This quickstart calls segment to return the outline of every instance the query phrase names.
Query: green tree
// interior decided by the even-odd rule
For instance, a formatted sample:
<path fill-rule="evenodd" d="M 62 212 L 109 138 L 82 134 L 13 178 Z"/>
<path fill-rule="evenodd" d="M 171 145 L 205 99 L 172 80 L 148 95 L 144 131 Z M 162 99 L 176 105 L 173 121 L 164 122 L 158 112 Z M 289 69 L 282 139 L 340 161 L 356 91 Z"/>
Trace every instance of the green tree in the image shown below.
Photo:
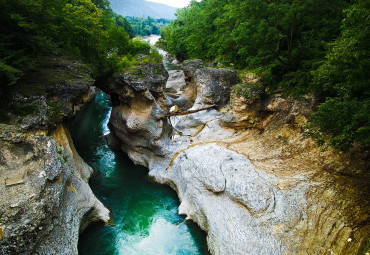
<path fill-rule="evenodd" d="M 345 11 L 347 15 L 343 22 L 343 31 L 341 36 L 333 43 L 329 44 L 329 51 L 326 57 L 317 70 L 313 72 L 315 84 L 324 90 L 323 95 L 327 98 L 319 107 L 318 111 L 312 116 L 313 123 L 320 133 L 330 134 L 330 144 L 335 146 L 343 150 L 348 150 L 354 141 L 360 142 L 370 147 L 370 76 L 369 72 L 370 68 L 370 55 L 369 51 L 370 39 L 370 2 L 363 0 L 359 0 Z"/>
<path fill-rule="evenodd" d="M 170 23 L 170 20 L 164 19 L 155 19 L 151 17 L 144 18 L 140 17 L 126 17 L 126 18 L 129 22 L 134 32 L 134 36 L 148 36 L 152 34 L 159 34 L 161 28 Z"/>
<path fill-rule="evenodd" d="M 76 51 L 76 53 L 92 59 L 98 56 L 100 57 L 106 53 L 102 42 L 105 38 L 106 34 L 104 33 L 102 19 L 103 15 L 103 11 L 95 6 L 94 3 L 89 0 L 76 0 L 74 4 L 67 3 L 62 10 L 64 19 L 62 23 L 62 31 L 61 38 L 64 38 L 70 51 Z"/>
<path fill-rule="evenodd" d="M 115 25 L 119 27 L 123 27 L 124 29 L 130 37 L 131 38 L 135 37 L 135 32 L 128 20 L 123 17 L 123 16 L 113 13 L 114 21 L 115 21 Z"/>
<path fill-rule="evenodd" d="M 53 39 L 58 32 L 58 28 L 54 25 L 57 19 L 57 16 L 53 7 L 62 5 L 62 1 L 22 0 L 1 0 L 0 3 L 0 91 L 0 97 L 5 94 L 8 85 L 14 84 L 24 73 L 23 68 L 34 64 L 35 57 L 43 54 L 58 53 L 58 45 Z"/>

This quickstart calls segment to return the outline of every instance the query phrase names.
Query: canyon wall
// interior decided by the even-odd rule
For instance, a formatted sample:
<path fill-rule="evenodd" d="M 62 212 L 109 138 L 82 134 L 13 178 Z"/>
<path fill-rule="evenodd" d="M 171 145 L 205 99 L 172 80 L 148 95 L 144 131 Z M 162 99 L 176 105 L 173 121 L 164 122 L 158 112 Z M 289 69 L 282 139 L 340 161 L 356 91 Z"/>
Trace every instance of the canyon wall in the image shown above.
<path fill-rule="evenodd" d="M 229 254 L 363 254 L 369 249 L 369 183 L 368 160 L 357 152 L 357 158 L 331 149 L 323 150 L 304 132 L 304 126 L 315 105 L 315 98 L 309 94 L 298 99 L 275 93 L 267 96 L 250 86 L 245 97 L 238 95 L 230 88 L 240 81 L 233 70 L 205 68 L 200 60 L 185 62 L 183 67 L 186 83 L 180 96 L 165 93 L 168 76 L 162 65 L 141 64 L 132 72 L 119 75 L 116 80 L 103 89 L 112 96 L 114 105 L 109 125 L 121 142 L 121 147 L 135 163 L 149 167 L 149 175 L 159 182 L 169 185 L 176 190 L 181 201 L 179 213 L 194 221 L 206 232 L 210 252 L 215 255 Z M 211 109 L 185 114 L 207 107 Z M 174 83 L 171 78 L 171 90 Z"/>
<path fill-rule="evenodd" d="M 76 151 L 68 131 L 63 123 L 64 120 L 75 115 L 82 106 L 93 98 L 95 92 L 88 68 L 81 63 L 65 59 L 56 58 L 48 60 L 44 70 L 35 72 L 34 77 L 30 77 L 21 85 L 10 92 L 8 100 L 14 109 L 20 109 L 16 111 L 9 111 L 10 122 L 0 125 L 0 191 L 0 254 L 78 254 L 77 245 L 79 234 L 88 224 L 94 221 L 109 221 L 109 212 L 95 196 L 88 185 L 88 180 L 93 170 L 82 160 Z M 27 113 L 18 113 L 21 109 Z"/>

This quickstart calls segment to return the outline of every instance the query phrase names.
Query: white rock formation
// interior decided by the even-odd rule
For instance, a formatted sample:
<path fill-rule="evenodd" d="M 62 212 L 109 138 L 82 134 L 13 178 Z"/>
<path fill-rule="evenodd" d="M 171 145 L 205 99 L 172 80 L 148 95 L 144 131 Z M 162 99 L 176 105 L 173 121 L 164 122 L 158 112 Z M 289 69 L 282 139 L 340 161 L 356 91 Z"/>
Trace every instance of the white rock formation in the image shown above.
<path fill-rule="evenodd" d="M 207 239 L 210 251 L 213 255 L 304 254 L 325 254 L 332 251 L 336 254 L 355 254 L 367 241 L 366 232 L 370 227 L 349 227 L 349 221 L 343 208 L 353 208 L 352 202 L 341 205 L 339 188 L 330 186 L 332 178 L 319 174 L 325 166 L 316 163 L 320 153 L 310 140 L 302 135 L 301 128 L 306 119 L 300 113 L 310 107 L 311 103 L 294 103 L 278 96 L 263 102 L 258 93 L 248 100 L 233 99 L 230 103 L 230 88 L 237 80 L 235 74 L 229 70 L 203 69 L 200 61 L 186 63 L 184 68 L 187 81 L 183 96 L 171 102 L 183 107 L 190 105 L 198 109 L 201 105 L 217 104 L 219 108 L 167 119 L 160 117 L 173 105 L 153 90 L 153 84 L 147 79 L 146 88 L 136 92 L 130 82 L 119 81 L 120 92 L 124 87 L 125 94 L 110 89 L 111 95 L 117 93 L 121 102 L 113 107 L 110 122 L 116 135 L 123 141 L 122 148 L 134 162 L 149 167 L 149 175 L 159 182 L 170 185 L 178 193 L 181 203 L 179 209 L 179 213 L 196 222 L 208 234 Z M 363 216 L 366 205 L 360 205 L 356 213 L 359 217 Z M 356 236 L 357 243 L 347 241 L 350 236 Z M 159 85 L 164 88 L 166 79 Z M 348 190 L 342 194 L 351 194 Z"/>

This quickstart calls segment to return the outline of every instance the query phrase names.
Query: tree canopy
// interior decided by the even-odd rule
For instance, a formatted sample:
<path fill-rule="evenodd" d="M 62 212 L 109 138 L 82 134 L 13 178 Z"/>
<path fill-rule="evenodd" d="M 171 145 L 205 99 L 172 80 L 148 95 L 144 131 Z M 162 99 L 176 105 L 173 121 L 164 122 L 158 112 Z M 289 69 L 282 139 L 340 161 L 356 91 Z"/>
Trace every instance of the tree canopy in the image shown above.
<path fill-rule="evenodd" d="M 155 19 L 151 17 L 150 16 L 145 18 L 141 17 L 133 17 L 127 16 L 126 18 L 130 24 L 135 35 L 138 36 L 149 36 L 153 34 L 159 35 L 160 33 L 160 29 L 170 23 L 171 21 L 167 19 L 162 18 L 158 19 Z"/>
<path fill-rule="evenodd" d="M 370 142 L 370 51 L 370 2 L 361 0 L 352 5 L 345 10 L 346 16 L 342 24 L 342 34 L 332 43 L 328 44 L 328 51 L 324 59 L 320 64 L 317 69 L 313 71 L 314 84 L 321 89 L 326 97 L 326 100 L 319 106 L 318 110 L 313 116 L 313 122 L 321 131 L 332 135 L 330 143 L 345 150 L 355 141 L 360 141 L 369 146 Z"/>
<path fill-rule="evenodd" d="M 0 0 L 0 80 L 2 93 L 6 90 L 6 86 L 14 84 L 30 66 L 34 65 L 37 58 L 44 55 L 63 54 L 82 59 L 92 67 L 95 77 L 103 76 L 119 67 L 119 63 L 123 57 L 131 58 L 136 54 L 138 41 L 130 40 L 134 35 L 131 27 L 127 20 L 111 11 L 108 0 Z M 150 46 L 146 45 L 143 53 L 149 54 Z"/>

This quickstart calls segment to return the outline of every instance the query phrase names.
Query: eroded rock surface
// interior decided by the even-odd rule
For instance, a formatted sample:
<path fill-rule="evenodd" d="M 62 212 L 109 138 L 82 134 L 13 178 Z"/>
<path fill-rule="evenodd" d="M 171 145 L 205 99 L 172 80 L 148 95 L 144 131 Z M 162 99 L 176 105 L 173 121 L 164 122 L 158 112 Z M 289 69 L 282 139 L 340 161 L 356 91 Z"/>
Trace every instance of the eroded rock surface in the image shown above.
<path fill-rule="evenodd" d="M 121 100 L 113 109 L 110 121 L 114 131 L 122 142 L 122 147 L 135 163 L 149 167 L 149 175 L 159 182 L 167 184 L 177 191 L 181 201 L 179 213 L 194 221 L 209 234 L 207 238 L 210 251 L 213 255 L 226 254 L 362 254 L 369 239 L 369 192 L 366 171 L 366 161 L 360 159 L 352 165 L 348 155 L 339 155 L 334 150 L 324 152 L 309 138 L 303 134 L 303 127 L 314 105 L 313 97 L 308 96 L 300 101 L 277 94 L 263 99 L 260 93 L 252 88 L 248 99 L 235 94 L 230 95 L 230 87 L 237 82 L 236 74 L 230 70 L 204 68 L 200 60 L 184 63 L 186 85 L 181 96 L 174 100 L 165 100 L 164 93 L 152 93 L 152 85 L 148 84 L 145 90 L 135 91 L 135 82 L 120 83 L 125 93 L 116 92 Z M 216 104 L 219 110 L 212 109 L 166 119 L 159 117 L 175 103 L 184 109 L 197 108 L 202 105 Z M 338 171 L 347 175 L 337 175 Z M 165 81 L 159 85 L 164 86 Z"/>
<path fill-rule="evenodd" d="M 213 143 L 202 145 L 197 145 L 181 152 L 174 160 L 171 166 L 167 170 L 167 180 L 172 180 L 177 189 L 181 199 L 181 204 L 179 208 L 179 213 L 187 215 L 187 218 L 195 221 L 207 231 L 212 254 L 280 254 L 284 250 L 284 246 L 279 235 L 275 230 L 287 231 L 296 225 L 301 223 L 305 201 L 300 192 L 288 191 L 281 190 L 276 187 L 277 179 L 256 169 L 249 160 L 242 155 Z M 269 247 L 265 244 L 274 244 Z M 296 188 L 306 188 L 301 186 Z"/>
<path fill-rule="evenodd" d="M 113 107 L 109 124 L 113 127 L 116 136 L 123 141 L 122 145 L 122 149 L 128 152 L 131 158 L 143 165 L 148 166 L 149 160 L 145 156 L 151 151 L 157 151 L 159 157 L 164 156 L 166 153 L 162 145 L 162 140 L 169 140 L 169 135 L 172 131 L 167 122 L 156 120 L 156 116 L 161 115 L 167 107 L 166 101 L 164 95 L 165 86 L 168 78 L 168 74 L 163 65 L 157 64 L 143 64 L 136 68 L 134 74 L 132 71 L 118 76 L 115 82 L 104 88 L 112 97 L 117 99 L 113 101 Z M 140 76 L 144 71 L 149 76 Z"/>
<path fill-rule="evenodd" d="M 0 254 L 77 254 L 77 244 L 80 227 L 84 228 L 91 222 L 98 220 L 108 221 L 109 217 L 109 212 L 97 199 L 92 192 L 87 182 L 92 170 L 79 156 L 75 150 L 72 142 L 67 131 L 61 126 L 49 136 L 45 132 L 31 133 L 25 133 L 18 131 L 16 127 L 8 125 L 0 125 L 0 153 L 1 157 L 0 172 L 0 179 L 2 183 L 0 187 L 0 208 L 2 235 Z"/>
<path fill-rule="evenodd" d="M 85 103 L 91 100 L 95 94 L 95 87 L 92 86 L 94 81 L 90 76 L 91 71 L 87 66 L 80 62 L 71 60 L 65 57 L 60 57 L 56 58 L 47 58 L 40 60 L 40 64 L 33 70 L 29 71 L 18 83 L 11 87 L 6 98 L 1 99 L 6 101 L 8 105 L 7 113 L 8 117 L 7 124 L 19 125 L 22 130 L 42 129 L 46 130 L 52 127 L 56 127 L 65 117 L 71 117 L 75 115 Z"/>
<path fill-rule="evenodd" d="M 74 116 L 85 103 L 92 99 L 95 93 L 95 89 L 92 85 L 94 81 L 90 77 L 88 68 L 81 63 L 62 58 L 46 59 L 45 66 L 26 75 L 27 79 L 12 89 L 8 98 L 11 108 L 8 112 L 9 118 L 8 124 L 0 124 L 0 254 L 78 254 L 77 247 L 79 233 L 85 229 L 93 221 L 109 221 L 109 212 L 95 196 L 89 187 L 88 182 L 92 170 L 77 153 L 69 134 L 61 122 L 65 119 Z"/>
<path fill-rule="evenodd" d="M 173 70 L 168 72 L 169 73 L 169 77 L 167 82 L 166 85 L 166 92 L 179 93 L 181 93 L 186 85 L 184 72 L 181 70 Z"/>
<path fill-rule="evenodd" d="M 186 84 L 183 91 L 179 98 L 175 100 L 173 100 L 173 104 L 178 105 L 180 108 L 185 109 L 191 108 L 193 106 L 197 96 L 197 88 L 195 84 L 195 74 L 196 70 L 203 67 L 204 65 L 202 60 L 192 60 L 190 61 L 185 61 L 183 64 L 183 71 L 185 76 L 185 80 Z"/>

